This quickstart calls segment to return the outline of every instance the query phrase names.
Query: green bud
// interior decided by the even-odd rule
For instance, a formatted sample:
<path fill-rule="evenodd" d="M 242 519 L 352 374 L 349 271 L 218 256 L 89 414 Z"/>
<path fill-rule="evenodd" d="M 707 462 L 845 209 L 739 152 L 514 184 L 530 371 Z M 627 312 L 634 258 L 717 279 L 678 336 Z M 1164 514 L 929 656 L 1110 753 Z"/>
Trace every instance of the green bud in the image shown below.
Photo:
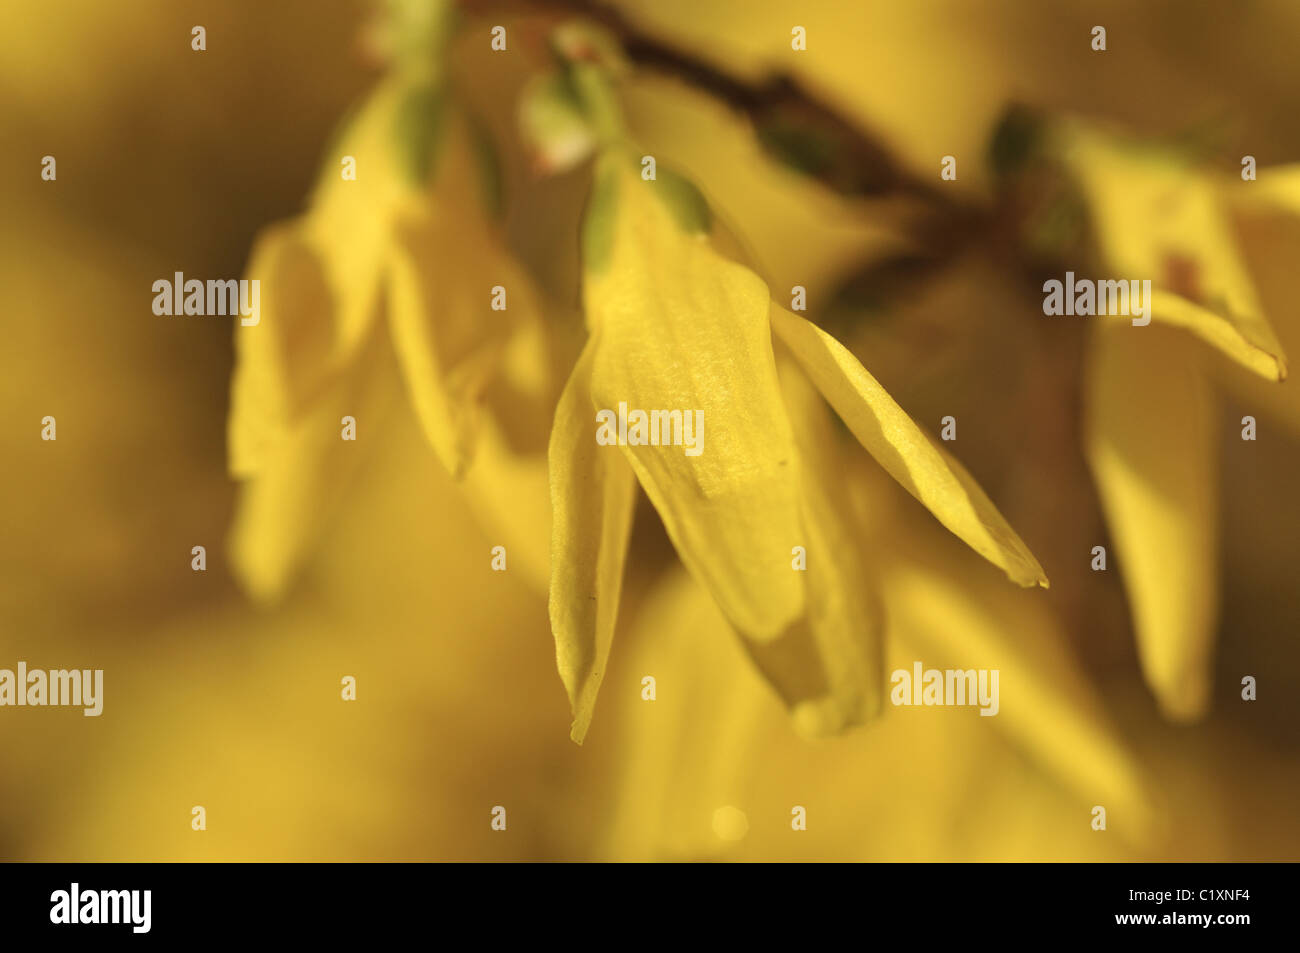
<path fill-rule="evenodd" d="M 534 79 L 524 91 L 519 104 L 519 123 L 522 136 L 538 158 L 541 171 L 559 173 L 572 168 L 587 158 L 596 146 L 594 131 L 572 84 L 562 73 L 554 73 Z"/>

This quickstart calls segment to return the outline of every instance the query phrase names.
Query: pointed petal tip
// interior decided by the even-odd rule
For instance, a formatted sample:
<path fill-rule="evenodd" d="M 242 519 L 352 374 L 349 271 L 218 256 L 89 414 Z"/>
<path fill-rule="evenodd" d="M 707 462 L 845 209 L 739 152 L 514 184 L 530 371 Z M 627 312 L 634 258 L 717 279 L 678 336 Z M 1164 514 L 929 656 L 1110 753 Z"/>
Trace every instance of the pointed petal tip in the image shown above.
<path fill-rule="evenodd" d="M 1020 556 L 1020 560 L 1001 567 L 1008 580 L 1023 588 L 1029 589 L 1034 588 L 1050 589 L 1050 580 L 1036 558 L 1025 546 Z"/>
<path fill-rule="evenodd" d="M 826 709 L 824 704 L 818 701 L 806 701 L 796 704 L 790 711 L 791 721 L 796 734 L 806 741 L 823 741 L 841 732 L 846 726 L 842 720 L 833 717 Z"/>
<path fill-rule="evenodd" d="M 964 467 L 916 424 L 843 343 L 816 325 L 773 303 L 768 311 L 773 332 L 785 344 L 814 385 L 861 444 L 881 466 L 950 531 L 988 561 L 1002 569 L 1013 583 L 1029 587 L 1046 578 L 1036 558 Z"/>
<path fill-rule="evenodd" d="M 290 583 L 287 573 L 267 569 L 263 567 L 249 567 L 242 564 L 237 556 L 232 568 L 236 580 L 249 604 L 259 612 L 269 611 L 276 608 L 284 599 Z"/>
<path fill-rule="evenodd" d="M 1266 380 L 1279 383 L 1287 379 L 1288 369 L 1285 355 L 1257 349 L 1252 355 L 1252 359 L 1246 365 L 1248 369 Z"/>
<path fill-rule="evenodd" d="M 789 713 L 795 733 L 805 740 L 814 742 L 825 741 L 841 736 L 850 730 L 872 722 L 881 715 L 883 704 L 880 695 L 874 695 L 871 700 L 856 704 L 850 709 L 846 709 L 842 701 L 831 697 L 804 700 L 789 707 Z"/>
<path fill-rule="evenodd" d="M 1202 721 L 1208 713 L 1209 705 L 1209 689 L 1208 680 L 1204 679 L 1188 680 L 1191 687 L 1161 688 L 1148 679 L 1148 684 L 1155 698 L 1161 715 L 1170 724 L 1187 727 Z"/>

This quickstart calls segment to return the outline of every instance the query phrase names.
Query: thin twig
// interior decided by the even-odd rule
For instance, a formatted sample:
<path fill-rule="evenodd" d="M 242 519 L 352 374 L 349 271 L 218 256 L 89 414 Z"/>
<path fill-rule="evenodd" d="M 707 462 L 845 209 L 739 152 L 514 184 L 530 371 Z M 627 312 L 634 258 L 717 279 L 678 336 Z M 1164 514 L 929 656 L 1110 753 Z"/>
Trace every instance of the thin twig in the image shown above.
<path fill-rule="evenodd" d="M 614 8 L 588 0 L 458 0 L 465 12 L 498 14 L 512 8 L 534 13 L 561 14 L 584 18 L 606 29 L 617 38 L 629 60 L 638 66 L 675 77 L 747 116 L 764 147 L 786 162 L 843 195 L 871 197 L 908 195 L 967 224 L 974 211 L 931 182 L 918 178 L 896 162 L 887 147 L 849 119 L 811 93 L 798 79 L 777 72 L 756 83 L 740 80 L 707 61 L 651 35 Z"/>

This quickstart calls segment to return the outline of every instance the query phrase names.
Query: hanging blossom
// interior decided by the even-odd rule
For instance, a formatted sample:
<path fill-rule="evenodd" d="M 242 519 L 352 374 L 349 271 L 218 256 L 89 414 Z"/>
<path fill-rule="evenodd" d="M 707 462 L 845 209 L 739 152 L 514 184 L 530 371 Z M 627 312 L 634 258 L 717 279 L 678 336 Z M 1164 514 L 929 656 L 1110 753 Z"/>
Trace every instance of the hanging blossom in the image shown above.
<path fill-rule="evenodd" d="M 653 179 L 641 176 L 640 154 L 612 135 L 601 148 L 583 234 L 583 299 L 589 338 L 560 399 L 550 446 L 553 529 L 550 610 L 560 672 L 571 697 L 576 742 L 585 737 L 613 638 L 637 485 L 650 497 L 685 567 L 708 591 L 788 703 L 800 728 L 815 735 L 867 720 L 881 706 L 880 627 L 848 547 L 835 545 L 841 529 L 793 426 L 778 377 L 777 353 L 816 387 L 866 450 L 948 528 L 1022 587 L 1048 583 L 1033 555 L 962 466 L 919 428 L 847 349 L 817 326 L 775 304 L 761 278 L 713 249 L 707 205 L 691 183 L 660 168 Z M 699 456 L 676 447 L 597 443 L 595 422 L 601 409 L 632 407 L 700 410 L 709 436 Z M 791 558 L 796 546 L 808 553 L 807 571 L 797 571 Z"/>
<path fill-rule="evenodd" d="M 540 442 L 533 460 L 508 437 L 509 423 L 541 416 L 553 395 L 541 305 L 529 277 L 509 253 L 497 223 L 494 167 L 481 125 L 462 103 L 443 66 L 451 19 L 446 5 L 401 2 L 392 6 L 395 65 L 340 129 L 305 215 L 262 232 L 247 271 L 263 283 L 263 320 L 258 327 L 238 328 L 228 430 L 229 471 L 243 485 L 231 540 L 233 566 L 242 584 L 253 596 L 269 601 L 282 595 L 312 544 L 326 512 L 337 503 L 392 400 L 390 378 L 400 375 L 409 403 L 431 448 L 455 480 L 464 480 L 481 513 L 512 530 L 497 504 L 502 495 L 513 500 L 516 513 L 538 514 L 528 527 L 544 538 L 546 496 Z M 521 556 L 538 551 L 523 567 L 545 578 L 545 550 L 519 535 Z M 355 421 L 357 442 L 340 439 L 343 418 Z"/>
<path fill-rule="evenodd" d="M 1142 673 L 1166 715 L 1178 721 L 1198 718 L 1209 706 L 1214 635 L 1218 625 L 1218 472 L 1222 430 L 1209 367 L 1215 351 L 1268 382 L 1282 382 L 1287 374 L 1286 356 L 1261 305 L 1237 239 L 1233 216 L 1239 209 L 1258 204 L 1296 211 L 1296 171 L 1261 169 L 1258 183 L 1215 173 L 1177 151 L 1072 120 L 1053 120 L 1040 133 L 1044 154 L 1061 165 L 1078 189 L 1089 215 L 1097 256 L 1113 275 L 1151 280 L 1150 328 L 1132 328 L 1126 320 L 1098 319 L 1092 332 L 1085 395 L 1085 446 L 1130 601 Z"/>

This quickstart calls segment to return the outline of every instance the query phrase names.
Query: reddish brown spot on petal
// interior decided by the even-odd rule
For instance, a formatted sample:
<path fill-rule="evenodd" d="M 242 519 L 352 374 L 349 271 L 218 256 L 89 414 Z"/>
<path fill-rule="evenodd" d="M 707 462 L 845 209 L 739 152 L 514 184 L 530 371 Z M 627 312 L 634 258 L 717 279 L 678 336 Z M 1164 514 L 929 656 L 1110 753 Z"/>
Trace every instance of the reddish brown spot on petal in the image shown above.
<path fill-rule="evenodd" d="M 1164 259 L 1164 271 L 1161 284 L 1175 293 L 1193 302 L 1201 302 L 1202 298 L 1199 277 L 1200 268 L 1194 259 L 1178 254 L 1167 254 Z"/>

